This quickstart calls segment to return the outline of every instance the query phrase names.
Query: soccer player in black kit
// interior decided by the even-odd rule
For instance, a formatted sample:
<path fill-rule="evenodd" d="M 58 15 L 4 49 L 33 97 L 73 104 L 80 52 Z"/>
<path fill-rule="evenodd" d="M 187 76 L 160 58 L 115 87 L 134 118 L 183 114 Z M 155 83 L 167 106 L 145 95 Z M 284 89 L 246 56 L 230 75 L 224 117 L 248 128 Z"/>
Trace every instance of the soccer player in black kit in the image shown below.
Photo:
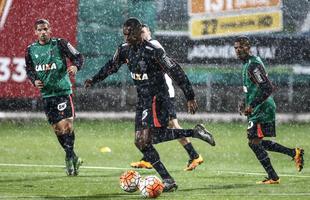
<path fill-rule="evenodd" d="M 183 91 L 187 100 L 188 112 L 193 114 L 197 111 L 198 107 L 195 99 L 195 95 L 190 82 L 181 67 L 174 62 L 170 62 L 170 58 L 168 58 L 163 49 L 142 38 L 141 33 L 142 24 L 137 18 L 130 18 L 123 24 L 123 33 L 127 43 L 123 44 L 117 49 L 113 59 L 109 60 L 93 78 L 86 80 L 84 85 L 87 88 L 104 79 L 119 69 L 122 64 L 126 63 L 128 67 L 137 90 L 136 116 L 135 119 L 135 146 L 142 152 L 144 157 L 148 160 L 159 174 L 163 180 L 164 186 L 164 192 L 169 192 L 177 190 L 177 185 L 161 161 L 158 153 L 153 145 L 159 143 L 185 137 L 193 137 L 198 138 L 214 146 L 215 142 L 212 135 L 200 124 L 196 125 L 194 129 L 168 129 L 169 118 L 168 107 L 168 88 L 165 82 L 164 74 L 167 73 Z"/>
<path fill-rule="evenodd" d="M 197 152 L 189 139 L 185 137 L 183 138 L 178 139 L 179 143 L 181 144 L 188 154 L 189 156 L 189 160 L 184 170 L 185 171 L 190 171 L 194 170 L 197 166 L 203 163 L 203 159 L 201 155 L 197 153 Z M 170 77 L 166 74 L 165 75 L 165 83 L 166 83 L 168 87 L 169 101 L 169 107 L 168 105 L 169 113 L 169 124 L 168 128 L 171 128 L 182 129 L 178 122 L 175 106 L 175 90 Z M 152 39 L 152 36 L 150 28 L 145 24 L 143 24 L 142 27 L 141 32 L 141 36 L 144 40 L 148 40 L 149 41 L 154 45 L 160 46 L 163 50 L 164 49 L 161 45 L 157 40 Z M 146 160 L 147 159 L 143 157 L 140 161 L 130 163 L 131 167 L 138 168 L 142 168 L 151 169 L 152 167 L 151 163 Z"/>

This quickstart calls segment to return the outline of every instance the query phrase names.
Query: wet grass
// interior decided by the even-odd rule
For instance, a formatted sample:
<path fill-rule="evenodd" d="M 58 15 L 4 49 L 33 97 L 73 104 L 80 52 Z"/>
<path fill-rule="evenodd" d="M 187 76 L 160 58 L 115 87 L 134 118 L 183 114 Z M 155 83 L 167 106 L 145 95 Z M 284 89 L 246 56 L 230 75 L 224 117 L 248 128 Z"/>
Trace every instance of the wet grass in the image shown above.
<path fill-rule="evenodd" d="M 64 154 L 59 145 L 57 140 L 46 121 L 30 121 L 26 122 L 6 121 L 0 122 L 0 199 L 71 199 L 75 200 L 82 199 L 141 199 L 139 192 L 131 193 L 122 192 L 118 184 L 119 175 L 129 167 L 129 163 L 140 159 L 141 155 L 133 144 L 134 136 L 132 121 L 79 121 L 75 121 L 76 143 L 76 152 L 86 161 L 78 177 L 67 177 L 62 166 L 64 162 Z M 194 171 L 185 173 L 183 169 L 188 159 L 186 152 L 176 141 L 156 145 L 162 160 L 179 185 L 178 191 L 173 193 L 163 193 L 159 199 L 257 199 L 310 199 L 310 171 L 307 164 L 310 157 L 308 153 L 310 146 L 309 124 L 279 124 L 277 131 L 277 141 L 284 145 L 293 147 L 300 146 L 306 150 L 305 158 L 306 162 L 305 169 L 300 173 L 296 172 L 294 164 L 289 157 L 275 153 L 269 153 L 274 166 L 281 178 L 281 185 L 256 185 L 255 182 L 264 178 L 264 171 L 247 145 L 245 130 L 246 124 L 236 123 L 225 124 L 211 123 L 206 126 L 213 132 L 217 142 L 217 146 L 213 147 L 196 139 L 191 140 L 197 150 L 204 158 L 205 162 Z M 139 170 L 142 176 L 151 175 L 156 175 L 155 170 Z M 100 152 L 100 147 L 110 147 L 111 153 Z M 182 123 L 184 128 L 191 128 L 194 123 Z M 12 166 L 7 164 L 17 164 Z"/>

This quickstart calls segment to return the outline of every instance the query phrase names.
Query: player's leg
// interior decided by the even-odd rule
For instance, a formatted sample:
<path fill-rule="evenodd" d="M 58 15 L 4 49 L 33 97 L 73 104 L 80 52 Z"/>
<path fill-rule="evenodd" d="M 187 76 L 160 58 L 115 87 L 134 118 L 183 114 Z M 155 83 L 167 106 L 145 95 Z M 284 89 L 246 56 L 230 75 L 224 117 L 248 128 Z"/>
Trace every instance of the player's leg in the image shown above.
<path fill-rule="evenodd" d="M 137 128 L 138 126 L 135 137 L 135 144 L 139 150 L 143 153 L 145 159 L 152 164 L 153 168 L 156 170 L 163 180 L 164 185 L 164 192 L 168 192 L 176 190 L 177 186 L 174 180 L 169 173 L 161 161 L 158 153 L 154 147 L 152 143 L 153 134 L 150 130 L 150 127 L 167 127 L 169 122 L 168 113 L 162 103 L 164 102 L 165 98 L 159 98 L 153 97 L 149 99 L 144 99 L 141 108 L 142 112 L 136 112 L 142 117 L 138 117 L 136 123 L 138 123 Z"/>
<path fill-rule="evenodd" d="M 169 107 L 171 104 L 168 96 L 162 96 L 156 97 L 156 96 L 152 98 L 151 113 L 151 118 L 146 120 L 151 120 L 153 125 L 151 130 L 152 134 L 152 143 L 155 144 L 186 137 L 193 137 L 198 138 L 214 146 L 215 142 L 211 133 L 206 130 L 204 126 L 200 124 L 196 125 L 194 129 L 168 129 L 169 121 Z"/>
<path fill-rule="evenodd" d="M 143 129 L 141 121 L 142 121 L 142 117 L 143 109 L 141 100 L 137 102 L 136 107 L 135 124 L 135 132 L 136 132 Z M 134 168 L 140 168 L 151 169 L 153 168 L 150 162 L 148 162 L 144 155 L 139 161 L 134 162 L 130 163 L 130 166 Z"/>
<path fill-rule="evenodd" d="M 186 171 L 190 171 L 194 169 L 200 164 L 204 161 L 203 160 L 201 156 L 197 153 L 193 146 L 191 142 L 188 138 L 184 137 L 178 139 L 179 142 L 184 148 L 187 152 L 189 156 L 189 161 L 187 166 L 185 169 Z M 169 122 L 169 128 L 172 129 L 183 129 L 178 122 L 177 117 L 177 115 L 175 105 L 175 98 L 173 97 L 169 97 L 168 100 L 167 105 L 168 103 Z"/>
<path fill-rule="evenodd" d="M 189 156 L 189 160 L 187 165 L 185 169 L 183 170 L 187 171 L 191 171 L 197 167 L 199 165 L 203 163 L 203 159 L 201 155 L 199 155 L 193 146 L 191 142 L 188 138 L 184 137 L 179 139 L 178 140 L 180 144 L 181 144 L 188 154 Z M 176 117 L 176 114 L 175 116 L 171 116 L 171 113 L 170 115 L 169 128 L 174 129 L 182 129 L 182 127 L 180 126 Z"/>
<path fill-rule="evenodd" d="M 68 175 L 78 175 L 78 169 L 82 162 L 82 160 L 75 155 L 74 148 L 75 135 L 74 132 L 73 125 L 74 109 L 71 97 L 69 96 L 61 96 L 59 97 L 55 97 L 47 98 L 45 105 L 45 111 L 49 121 L 52 126 L 55 133 L 60 144 L 63 148 L 66 154 L 65 161 Z"/>
<path fill-rule="evenodd" d="M 289 148 L 282 145 L 276 142 L 268 140 L 262 140 L 261 142 L 265 150 L 270 151 L 276 152 L 288 155 L 288 156 L 292 157 L 292 160 L 294 160 L 296 165 L 297 170 L 300 171 L 303 169 L 304 161 L 303 157 L 304 151 L 302 148 Z M 276 131 L 275 122 L 271 122 L 273 123 L 268 123 L 262 124 L 262 128 L 264 133 L 266 133 L 265 137 L 266 136 L 271 137 L 275 137 L 276 135 Z"/>
<path fill-rule="evenodd" d="M 267 152 L 264 148 L 261 142 L 262 138 L 264 137 L 260 124 L 251 122 L 250 120 L 248 130 L 247 129 L 248 134 L 249 146 L 267 173 L 268 177 L 264 180 L 257 183 L 261 184 L 275 184 L 279 183 L 280 180 L 272 165 L 269 157 Z"/>
<path fill-rule="evenodd" d="M 135 144 L 138 149 L 142 152 L 145 159 L 151 163 L 154 168 L 162 178 L 165 185 L 164 191 L 167 192 L 175 191 L 177 188 L 177 186 L 174 180 L 165 167 L 161 161 L 158 153 L 154 147 L 151 143 L 151 137 L 152 137 L 150 132 L 149 129 L 144 129 L 140 131 L 136 131 L 135 138 Z"/>
<path fill-rule="evenodd" d="M 158 128 L 153 128 L 152 130 L 153 134 L 152 143 L 156 144 L 177 139 L 185 137 L 191 137 L 199 139 L 208 143 L 212 146 L 215 146 L 215 141 L 211 133 L 201 124 L 197 124 L 193 129 L 178 129 Z"/>

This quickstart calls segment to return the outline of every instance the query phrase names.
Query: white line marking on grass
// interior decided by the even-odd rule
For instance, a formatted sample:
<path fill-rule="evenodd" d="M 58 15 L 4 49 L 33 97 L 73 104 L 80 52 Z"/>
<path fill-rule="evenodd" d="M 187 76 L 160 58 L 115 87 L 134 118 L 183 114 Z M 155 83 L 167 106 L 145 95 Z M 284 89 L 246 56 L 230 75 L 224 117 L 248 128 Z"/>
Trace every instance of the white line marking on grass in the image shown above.
<path fill-rule="evenodd" d="M 30 164 L 16 164 L 4 163 L 0 163 L 0 168 L 1 166 L 16 167 L 37 167 L 54 168 L 65 168 L 65 166 L 63 165 L 48 165 Z M 81 169 L 96 169 L 113 170 L 127 170 L 132 169 L 134 168 L 128 168 L 112 167 L 94 166 L 81 166 Z M 136 170 L 146 170 L 144 169 L 134 169 Z"/>
<path fill-rule="evenodd" d="M 270 196 L 310 196 L 310 193 L 262 193 L 258 194 L 258 193 L 253 194 L 245 193 L 232 193 L 222 194 L 213 194 L 207 193 L 209 194 L 203 193 L 194 193 L 196 194 L 191 194 L 191 196 L 224 196 L 246 196 L 253 197 Z M 174 194 L 174 196 L 179 196 L 183 197 L 184 194 Z"/>
<path fill-rule="evenodd" d="M 53 168 L 63 168 L 66 166 L 62 165 L 48 165 L 30 164 L 18 164 L 4 163 L 0 163 L 0 168 L 1 166 L 12 167 L 28 167 Z M 212 171 L 220 174 L 238 174 L 247 175 L 258 176 L 267 175 L 264 173 L 252 172 L 248 172 L 232 171 L 216 170 L 218 171 Z M 133 168 L 129 168 L 113 167 L 95 166 L 81 166 L 81 169 L 93 169 L 112 170 L 128 170 L 133 169 Z M 280 176 L 287 177 L 306 178 L 310 178 L 310 175 L 304 175 L 286 174 L 279 174 Z M 144 169 L 134 168 L 136 170 L 143 170 L 147 171 L 147 169 Z"/>
<path fill-rule="evenodd" d="M 222 174 L 226 173 L 233 174 L 251 175 L 256 176 L 267 175 L 264 173 L 249 172 L 245 172 L 231 171 L 218 171 L 218 173 Z M 302 175 L 286 174 L 279 174 L 279 176 L 288 177 L 295 177 L 306 178 L 310 178 L 310 176 L 308 175 Z"/>
<path fill-rule="evenodd" d="M 251 194 L 247 193 L 223 194 L 214 194 L 198 193 L 194 193 L 196 194 L 191 194 L 191 197 L 203 196 L 208 197 L 216 197 L 216 196 L 220 197 L 235 196 L 252 197 L 273 196 L 280 196 L 278 197 L 285 196 L 310 196 L 310 193 L 271 193 Z M 22 198 L 33 199 L 37 198 L 42 199 L 47 198 L 43 196 L 0 196 L 0 199 L 15 199 Z M 121 197 L 141 197 L 141 195 L 139 194 L 122 194 L 118 196 Z M 69 198 L 67 199 L 76 198 L 73 196 L 59 196 L 55 197 L 51 197 L 54 199 L 64 199 Z M 174 196 L 177 196 L 184 197 L 184 194 L 174 194 Z M 118 197 L 117 193 L 114 197 Z M 101 198 L 105 198 L 103 194 Z M 87 198 L 86 195 L 85 198 Z"/>

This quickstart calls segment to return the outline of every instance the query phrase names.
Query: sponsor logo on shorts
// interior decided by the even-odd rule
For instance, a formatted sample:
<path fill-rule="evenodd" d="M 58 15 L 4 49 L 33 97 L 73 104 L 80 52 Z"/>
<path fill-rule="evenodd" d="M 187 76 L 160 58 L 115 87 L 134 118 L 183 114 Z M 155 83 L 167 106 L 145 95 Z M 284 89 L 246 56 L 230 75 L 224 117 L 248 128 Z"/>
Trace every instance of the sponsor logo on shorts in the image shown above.
<path fill-rule="evenodd" d="M 65 110 L 67 106 L 67 102 L 63 102 L 63 103 L 58 104 L 57 108 L 60 112 L 61 111 Z"/>
<path fill-rule="evenodd" d="M 251 121 L 249 121 L 248 124 L 248 128 L 246 129 L 251 129 L 253 127 L 254 123 Z"/>
<path fill-rule="evenodd" d="M 146 118 L 148 114 L 148 110 L 146 108 L 142 113 L 142 121 Z"/>

